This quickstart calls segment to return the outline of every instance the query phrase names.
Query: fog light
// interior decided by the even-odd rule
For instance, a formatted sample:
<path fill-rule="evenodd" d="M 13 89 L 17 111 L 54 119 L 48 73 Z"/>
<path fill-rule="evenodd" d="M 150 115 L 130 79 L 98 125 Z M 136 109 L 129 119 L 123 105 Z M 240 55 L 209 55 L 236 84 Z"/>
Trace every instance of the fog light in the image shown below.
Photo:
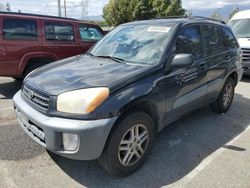
<path fill-rule="evenodd" d="M 67 133 L 63 133 L 62 136 L 63 140 L 63 144 L 64 150 L 69 151 L 75 151 L 77 149 L 79 141 L 79 138 L 77 134 Z"/>

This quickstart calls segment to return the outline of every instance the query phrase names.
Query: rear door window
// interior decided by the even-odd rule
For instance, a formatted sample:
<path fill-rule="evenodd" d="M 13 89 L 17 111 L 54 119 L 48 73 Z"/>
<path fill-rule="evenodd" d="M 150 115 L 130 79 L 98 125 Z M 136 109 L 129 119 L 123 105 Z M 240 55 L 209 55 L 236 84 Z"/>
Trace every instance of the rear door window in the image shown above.
<path fill-rule="evenodd" d="M 227 50 L 234 49 L 238 47 L 237 41 L 236 40 L 232 33 L 228 28 L 222 27 L 221 33 L 222 41 L 223 48 Z"/>
<path fill-rule="evenodd" d="M 205 40 L 206 44 L 206 49 L 207 55 L 214 55 L 222 51 L 222 46 L 219 33 L 219 27 L 214 25 L 204 25 L 203 27 Z"/>
<path fill-rule="evenodd" d="M 70 42 L 75 40 L 73 25 L 69 24 L 60 23 L 56 23 L 46 22 L 45 25 L 45 30 L 46 40 L 49 41 L 66 41 Z"/>
<path fill-rule="evenodd" d="M 202 49 L 201 34 L 200 27 L 198 26 L 190 26 L 188 27 L 183 29 L 180 33 L 177 39 L 176 44 L 176 54 L 183 54 L 183 53 L 187 54 L 191 54 L 193 55 L 195 60 L 197 60 L 201 58 L 202 56 Z"/>
<path fill-rule="evenodd" d="M 81 41 L 94 41 L 92 42 L 99 41 L 101 39 L 102 39 L 103 36 L 101 32 L 97 28 L 88 26 L 80 25 L 79 28 L 80 35 Z"/>
<path fill-rule="evenodd" d="M 37 28 L 37 24 L 36 21 L 19 19 L 11 19 L 7 18 L 3 20 L 3 39 L 8 40 L 37 40 L 38 38 Z"/>

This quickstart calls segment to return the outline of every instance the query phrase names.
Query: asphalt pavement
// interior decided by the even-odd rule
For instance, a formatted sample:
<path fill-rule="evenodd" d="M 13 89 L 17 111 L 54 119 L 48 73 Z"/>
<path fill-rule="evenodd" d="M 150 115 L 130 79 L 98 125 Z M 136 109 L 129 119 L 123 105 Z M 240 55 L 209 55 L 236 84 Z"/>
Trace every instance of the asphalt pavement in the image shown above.
<path fill-rule="evenodd" d="M 97 165 L 96 161 L 76 161 L 63 158 L 53 154 L 48 154 L 46 150 L 29 138 L 19 126 L 16 120 L 12 105 L 12 97 L 21 88 L 21 83 L 10 78 L 1 78 L 0 79 L 0 188 L 19 188 L 68 187 L 102 187 L 127 187 L 131 188 L 136 187 L 143 188 L 151 187 L 155 188 L 162 187 L 186 187 L 190 188 L 215 187 L 250 188 L 250 91 L 250 78 L 244 78 L 239 84 L 236 89 L 235 99 L 229 112 L 223 115 L 219 115 L 212 113 L 208 106 L 190 114 L 166 127 L 162 132 L 158 134 L 153 150 L 148 159 L 142 168 L 131 176 L 124 178 L 115 178 L 108 175 Z"/>

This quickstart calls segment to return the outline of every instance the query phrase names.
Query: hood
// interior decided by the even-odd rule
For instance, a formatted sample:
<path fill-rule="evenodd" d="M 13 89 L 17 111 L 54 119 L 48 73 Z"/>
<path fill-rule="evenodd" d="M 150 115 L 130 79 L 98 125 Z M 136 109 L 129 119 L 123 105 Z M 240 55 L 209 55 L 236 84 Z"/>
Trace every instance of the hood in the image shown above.
<path fill-rule="evenodd" d="M 74 57 L 62 60 L 58 62 L 52 63 L 48 65 L 38 69 L 31 73 L 25 80 L 25 84 L 27 84 L 33 88 L 48 94 L 51 95 L 57 95 L 66 91 L 87 88 L 96 87 L 100 87 L 104 86 L 108 87 L 114 83 L 122 80 L 124 83 L 124 79 L 128 78 L 133 75 L 143 71 L 149 66 L 141 66 L 129 64 L 123 64 L 115 62 L 113 60 L 79 55 Z"/>
<path fill-rule="evenodd" d="M 250 48 L 250 38 L 238 38 L 238 41 L 241 48 Z"/>

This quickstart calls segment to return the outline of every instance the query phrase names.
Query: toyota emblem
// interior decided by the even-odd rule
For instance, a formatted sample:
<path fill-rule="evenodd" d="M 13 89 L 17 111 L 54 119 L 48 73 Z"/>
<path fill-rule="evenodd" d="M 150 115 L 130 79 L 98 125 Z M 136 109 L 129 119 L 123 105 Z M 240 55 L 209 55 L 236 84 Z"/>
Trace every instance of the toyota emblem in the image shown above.
<path fill-rule="evenodd" d="M 29 91 L 28 94 L 28 98 L 31 99 L 34 97 L 34 92 L 33 91 Z"/>

